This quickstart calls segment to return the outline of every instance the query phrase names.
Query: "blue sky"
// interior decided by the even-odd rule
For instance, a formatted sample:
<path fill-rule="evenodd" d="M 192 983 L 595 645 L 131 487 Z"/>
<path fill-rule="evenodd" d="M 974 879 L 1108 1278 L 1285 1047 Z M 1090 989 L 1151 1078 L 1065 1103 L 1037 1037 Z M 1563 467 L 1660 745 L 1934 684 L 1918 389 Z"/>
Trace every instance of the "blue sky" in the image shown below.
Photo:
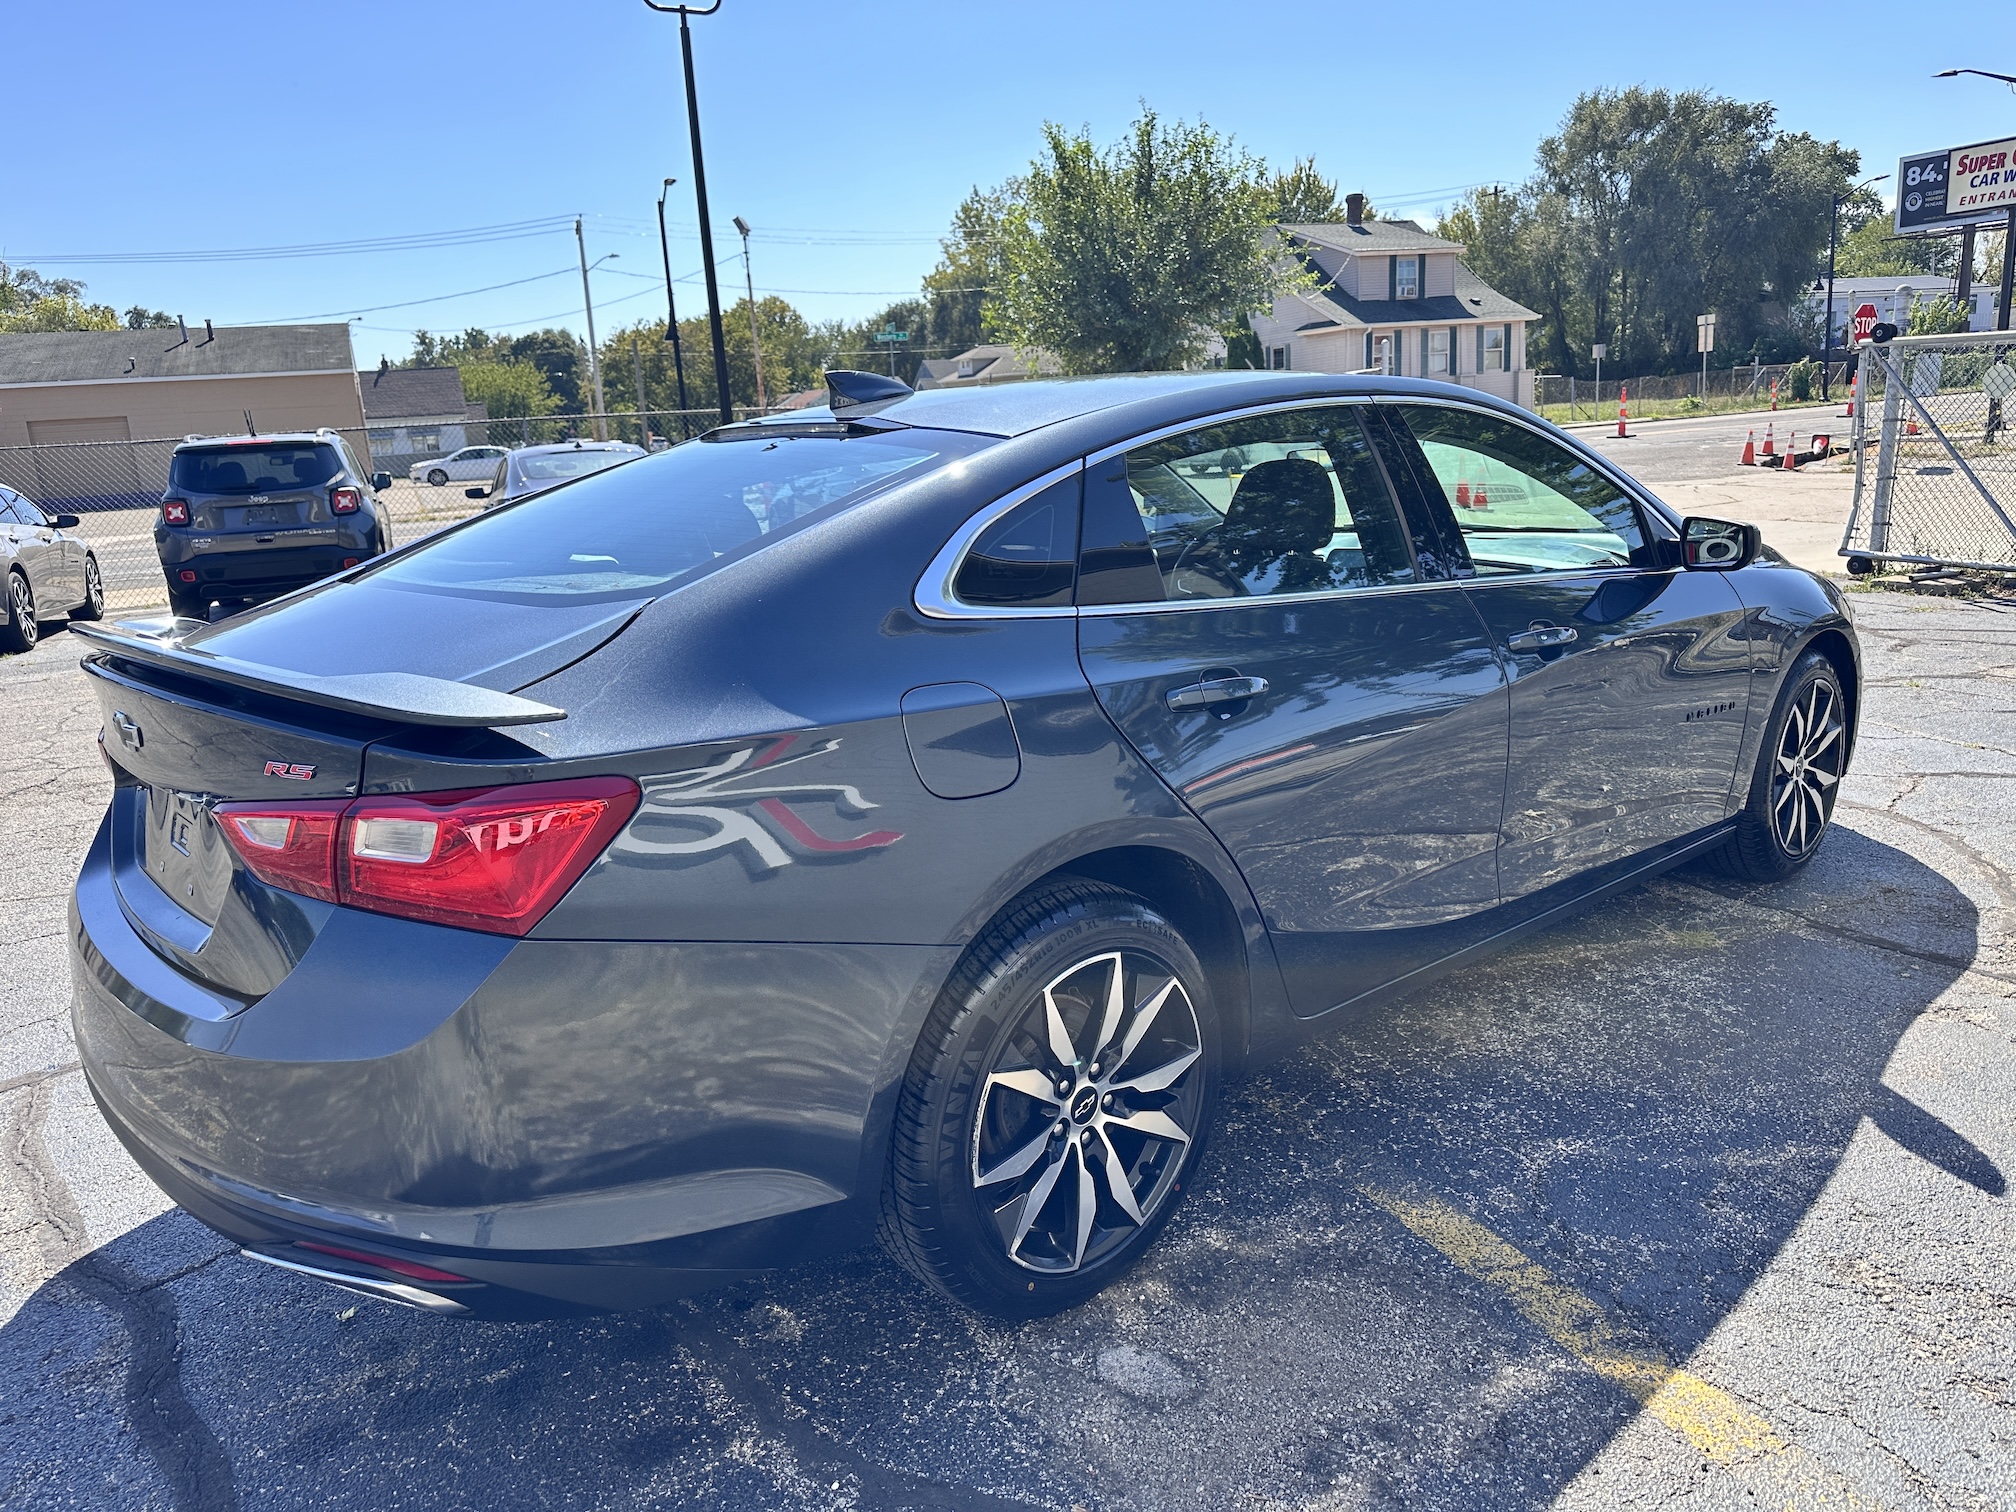
<path fill-rule="evenodd" d="M 784 293 L 812 318 L 861 317 L 916 286 L 960 197 L 1024 167 L 1047 117 L 1112 138 L 1145 100 L 1167 116 L 1203 117 L 1270 162 L 1311 154 L 1345 188 L 1367 189 L 1383 211 L 1429 217 L 1469 185 L 1518 181 L 1578 90 L 1639 83 L 1773 101 L 1782 126 L 1844 141 L 1881 173 L 1902 154 L 2016 133 L 2016 96 L 1990 80 L 1930 78 L 1949 65 L 2016 71 L 2016 49 L 1993 53 L 1981 28 L 1910 24 L 1891 7 L 1850 1 L 1817 9 L 1728 4 L 1432 5 L 1027 0 L 1019 4 L 725 0 L 720 14 L 693 22 L 718 256 L 738 248 L 730 216 L 752 222 L 756 287 Z M 412 328 L 581 326 L 571 224 L 505 239 L 295 259 L 63 263 L 56 256 L 213 251 L 418 235 L 584 214 L 590 257 L 619 253 L 593 277 L 600 330 L 662 312 L 654 200 L 665 174 L 681 179 L 669 206 L 682 315 L 703 309 L 675 21 L 636 0 L 356 1 L 340 6 L 196 0 L 177 6 L 102 0 L 89 7 L 27 3 L 9 9 L 5 95 L 15 145 L 0 176 L 0 257 L 87 280 L 91 298 L 230 323 L 354 314 L 359 363 L 406 353 Z"/>

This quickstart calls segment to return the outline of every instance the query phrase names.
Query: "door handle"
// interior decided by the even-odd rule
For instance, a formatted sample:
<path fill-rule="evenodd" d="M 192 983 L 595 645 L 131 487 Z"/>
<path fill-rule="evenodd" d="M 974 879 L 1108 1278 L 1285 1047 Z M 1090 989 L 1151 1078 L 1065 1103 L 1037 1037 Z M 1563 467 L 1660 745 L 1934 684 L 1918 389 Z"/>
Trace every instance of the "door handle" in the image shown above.
<path fill-rule="evenodd" d="M 1578 638 L 1578 631 L 1572 626 L 1535 625 L 1526 631 L 1509 636 L 1506 643 L 1509 649 L 1516 651 L 1534 651 L 1559 647 L 1572 643 Z"/>
<path fill-rule="evenodd" d="M 1245 701 L 1266 692 L 1269 685 L 1264 678 L 1256 676 L 1231 676 L 1205 681 L 1172 691 L 1167 695 L 1167 703 L 1172 710 L 1183 711 Z"/>

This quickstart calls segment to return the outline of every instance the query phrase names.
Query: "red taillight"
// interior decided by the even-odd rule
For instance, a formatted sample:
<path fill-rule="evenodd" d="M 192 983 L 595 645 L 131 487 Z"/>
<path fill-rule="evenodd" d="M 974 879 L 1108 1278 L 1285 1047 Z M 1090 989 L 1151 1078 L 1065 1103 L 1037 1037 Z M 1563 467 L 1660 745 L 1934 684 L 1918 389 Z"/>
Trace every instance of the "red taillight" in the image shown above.
<path fill-rule="evenodd" d="M 347 557 L 342 560 L 342 567 L 349 568 L 358 565 L 359 559 L 354 557 Z"/>
<path fill-rule="evenodd" d="M 184 583 L 193 583 L 197 581 L 197 573 L 193 570 L 187 569 L 183 569 L 178 572 L 178 579 Z"/>
<path fill-rule="evenodd" d="M 337 902 L 335 855 L 339 823 L 351 800 L 335 799 L 265 805 L 254 802 L 219 804 L 214 812 L 222 830 L 249 872 L 270 886 L 332 902 Z"/>
<path fill-rule="evenodd" d="M 189 522 L 189 507 L 186 501 L 178 500 L 166 500 L 162 506 L 163 520 L 167 525 L 186 526 Z"/>
<path fill-rule="evenodd" d="M 308 1241 L 296 1241 L 294 1247 L 380 1268 L 416 1280 L 443 1283 L 467 1283 L 470 1278 L 410 1261 Z"/>
<path fill-rule="evenodd" d="M 353 487 L 339 487 L 331 491 L 330 502 L 332 513 L 340 515 L 355 513 L 361 507 L 362 496 L 360 490 Z"/>
<path fill-rule="evenodd" d="M 523 935 L 567 892 L 633 814 L 641 797 L 637 785 L 625 777 L 598 777 L 480 790 L 276 804 L 226 803 L 215 809 L 224 832 L 249 871 L 269 885 L 362 909 L 496 933 Z"/>

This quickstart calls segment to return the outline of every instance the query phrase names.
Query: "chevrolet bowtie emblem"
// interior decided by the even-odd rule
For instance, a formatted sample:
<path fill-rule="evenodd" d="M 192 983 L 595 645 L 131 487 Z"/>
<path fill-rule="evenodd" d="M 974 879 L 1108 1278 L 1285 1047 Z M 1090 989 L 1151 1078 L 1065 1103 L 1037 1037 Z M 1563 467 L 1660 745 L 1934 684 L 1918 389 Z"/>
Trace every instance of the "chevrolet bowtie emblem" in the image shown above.
<path fill-rule="evenodd" d="M 140 725 L 123 711 L 114 711 L 112 718 L 112 723 L 122 744 L 128 752 L 139 753 L 144 743 L 144 737 Z"/>

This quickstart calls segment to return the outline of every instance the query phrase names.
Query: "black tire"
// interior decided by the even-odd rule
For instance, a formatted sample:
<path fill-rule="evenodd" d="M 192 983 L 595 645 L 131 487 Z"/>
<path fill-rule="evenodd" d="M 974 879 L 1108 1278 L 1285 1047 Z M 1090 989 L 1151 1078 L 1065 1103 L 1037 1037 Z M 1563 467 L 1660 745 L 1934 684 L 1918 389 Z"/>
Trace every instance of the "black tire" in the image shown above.
<path fill-rule="evenodd" d="M 84 602 L 69 612 L 69 620 L 86 622 L 102 620 L 105 609 L 105 596 L 101 570 L 94 555 L 87 555 L 85 566 L 85 580 L 86 594 Z"/>
<path fill-rule="evenodd" d="M 437 487 L 445 486 L 449 480 L 447 473 L 442 469 L 436 468 L 428 471 L 425 477 L 429 485 Z"/>
<path fill-rule="evenodd" d="M 906 1073 L 895 1118 L 881 1224 L 883 1243 L 899 1261 L 948 1298 L 982 1313 L 1013 1321 L 1052 1314 L 1083 1303 L 1130 1268 L 1169 1220 L 1202 1155 L 1214 1112 L 1221 1064 L 1220 1038 L 1207 978 L 1183 936 L 1139 897 L 1102 884 L 1068 883 L 1027 895 L 1004 912 L 969 949 L 924 1025 Z M 1120 1059 L 1098 1064 L 1098 1053 L 1117 1051 Z M 1122 992 L 1111 996 L 1116 962 Z"/>
<path fill-rule="evenodd" d="M 21 572 L 11 571 L 6 574 L 4 586 L 4 604 L 0 604 L 0 650 L 11 652 L 31 651 L 39 641 L 39 628 L 32 587 Z"/>
<path fill-rule="evenodd" d="M 1848 754 L 1847 703 L 1834 665 L 1818 651 L 1808 651 L 1794 664 L 1767 724 L 1748 794 L 1731 839 L 1708 858 L 1716 871 L 1752 882 L 1773 882 L 1791 875 L 1809 862 L 1826 835 Z"/>

